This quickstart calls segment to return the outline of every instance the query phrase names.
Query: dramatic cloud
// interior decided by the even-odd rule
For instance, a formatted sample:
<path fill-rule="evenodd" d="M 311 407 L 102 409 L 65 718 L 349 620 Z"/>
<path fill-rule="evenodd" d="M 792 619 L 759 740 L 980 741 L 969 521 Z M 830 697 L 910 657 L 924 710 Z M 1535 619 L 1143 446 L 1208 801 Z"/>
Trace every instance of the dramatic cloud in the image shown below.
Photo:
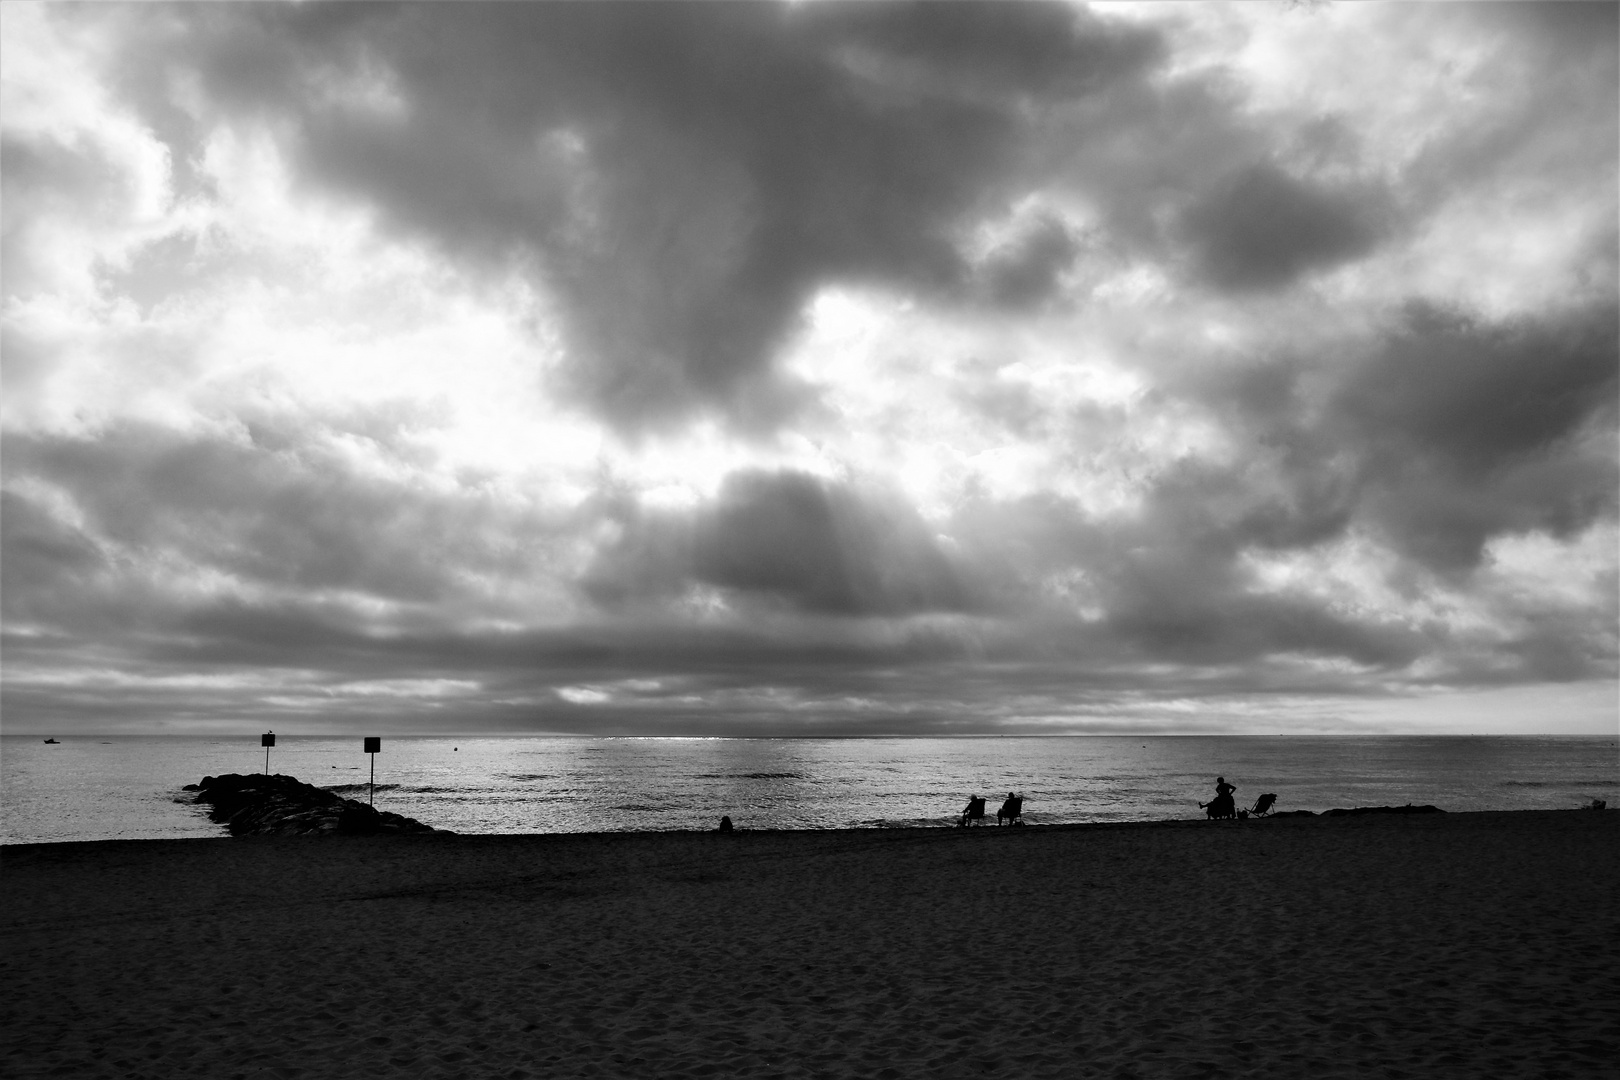
<path fill-rule="evenodd" d="M 1614 439 L 1620 309 L 1611 303 L 1539 324 L 1518 321 L 1486 328 L 1467 318 L 1419 306 L 1408 312 L 1406 321 L 1343 389 L 1334 404 L 1339 418 L 1354 426 L 1367 449 L 1362 472 L 1375 505 L 1372 515 L 1407 552 L 1439 569 L 1475 567 L 1492 536 L 1539 531 L 1566 538 L 1615 515 L 1620 475 L 1616 468 Z"/>
<path fill-rule="evenodd" d="M 1283 287 L 1307 271 L 1348 262 L 1369 253 L 1383 232 L 1375 207 L 1378 198 L 1351 191 L 1315 188 L 1266 162 L 1234 171 L 1183 213 L 1180 228 L 1202 273 L 1218 288 L 1234 291 Z"/>
<path fill-rule="evenodd" d="M 853 616 L 899 616 L 937 611 L 961 611 L 967 602 L 958 575 L 921 518 L 910 507 L 803 474 L 738 471 L 727 476 L 714 503 L 683 519 L 632 519 L 622 538 L 600 553 L 601 562 L 588 577 L 597 599 L 708 587 L 725 590 L 734 596 L 813 613 Z"/>
<path fill-rule="evenodd" d="M 1470 730 L 1612 730 L 1619 703 L 1620 135 L 1614 4 L 1395 5 L 673 3 L 6 5 L 0 8 L 4 184 L 0 540 L 7 729 L 347 730 L 361 721 L 403 730 L 810 734 L 1214 730 L 1454 730 L 1464 701 Z"/>
<path fill-rule="evenodd" d="M 1160 51 L 1158 35 L 1059 6 L 1035 5 L 1013 14 L 980 5 L 642 5 L 607 4 L 486 5 L 474 14 L 450 5 L 369 5 L 351 10 L 285 4 L 122 28 L 134 39 L 123 78 L 148 97 L 165 92 L 149 74 L 155 68 L 185 79 L 198 112 L 190 126 L 250 121 L 267 129 L 308 186 L 363 199 L 392 228 L 427 237 L 452 257 L 529 267 L 556 293 L 573 347 L 564 385 L 618 427 L 673 421 L 707 405 L 767 423 L 794 403 L 795 390 L 772 379 L 771 353 L 819 282 L 843 279 L 948 287 L 966 271 L 953 236 L 1009 176 L 1041 113 L 1139 76 Z"/>

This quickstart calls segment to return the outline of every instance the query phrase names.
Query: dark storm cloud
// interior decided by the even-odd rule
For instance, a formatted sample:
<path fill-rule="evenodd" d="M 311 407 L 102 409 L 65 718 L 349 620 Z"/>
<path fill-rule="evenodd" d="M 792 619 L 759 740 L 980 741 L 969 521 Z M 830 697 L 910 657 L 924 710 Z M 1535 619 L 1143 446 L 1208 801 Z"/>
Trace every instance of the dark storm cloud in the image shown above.
<path fill-rule="evenodd" d="M 592 595 L 609 604 L 654 595 L 679 595 L 694 584 L 712 586 L 741 601 L 778 605 L 815 615 L 888 616 L 967 610 L 971 602 L 960 575 L 918 514 L 894 496 L 798 473 L 745 470 L 728 475 L 714 501 L 689 513 L 640 513 L 625 507 L 620 540 L 603 552 L 587 578 Z"/>
<path fill-rule="evenodd" d="M 1374 530 L 1405 556 L 1435 571 L 1466 574 L 1480 564 L 1486 545 L 1496 537 L 1541 533 L 1566 539 L 1617 513 L 1616 398 L 1620 367 L 1620 311 L 1608 300 L 1493 321 L 1459 309 L 1415 301 L 1387 316 L 1363 338 L 1343 337 L 1324 356 L 1287 356 L 1208 378 L 1197 372 L 1180 390 L 1214 412 L 1249 448 L 1242 480 L 1229 505 L 1247 505 L 1241 524 L 1244 542 L 1271 549 L 1307 548 L 1338 537 L 1354 525 Z"/>
<path fill-rule="evenodd" d="M 268 121 L 315 184 L 359 196 L 397 227 L 424 235 L 454 254 L 504 265 L 511 258 L 536 260 L 548 287 L 562 297 L 573 347 L 567 380 L 576 394 L 620 427 L 671 419 L 701 405 L 731 409 L 745 425 L 775 422 L 804 395 L 770 370 L 770 352 L 818 283 L 835 278 L 902 282 L 921 289 L 951 288 L 967 274 L 955 233 L 1019 161 L 1031 107 L 1093 93 L 1141 75 L 1164 51 L 1156 33 L 1114 25 L 1063 4 L 963 5 L 569 4 L 246 6 L 225 10 L 165 9 L 144 50 L 130 50 L 129 85 L 154 98 L 153 66 L 200 77 L 211 100 L 229 116 Z M 1034 264 L 1004 285 L 1016 297 L 1037 288 L 1052 255 L 1037 252 Z M 367 79 L 398 104 L 375 109 L 352 88 Z M 168 122 L 158 133 L 185 138 Z"/>
<path fill-rule="evenodd" d="M 483 576 L 517 574 L 527 567 L 554 528 L 533 516 L 499 506 L 477 489 L 436 491 L 349 464 L 338 444 L 311 425 L 289 432 L 266 422 L 255 427 L 256 439 L 187 435 L 164 428 L 132 423 L 87 436 L 8 434 L 3 442 L 11 499 L 21 510 L 15 533 L 7 532 L 6 558 L 21 557 L 27 564 L 50 560 L 64 572 L 80 572 L 91 551 L 119 550 L 123 557 L 102 556 L 101 564 L 180 574 L 179 591 L 208 573 L 260 587 L 316 594 L 337 591 L 410 605 L 439 604 L 452 611 L 468 585 Z M 4 595 L 8 614 L 24 614 L 36 595 L 51 594 L 57 574 L 20 576 Z M 26 485 L 51 491 L 81 524 L 72 527 L 18 491 Z"/>
<path fill-rule="evenodd" d="M 1399 439 L 1401 452 L 1416 451 L 1439 459 L 1460 475 L 1486 474 L 1514 460 L 1553 450 L 1593 419 L 1613 424 L 1617 367 L 1620 363 L 1620 309 L 1612 303 L 1558 315 L 1524 318 L 1498 324 L 1424 304 L 1410 306 L 1376 355 L 1345 387 L 1335 405 L 1381 441 Z"/>
<path fill-rule="evenodd" d="M 81 530 L 57 519 L 34 501 L 9 491 L 0 491 L 0 551 L 5 556 L 0 563 L 0 597 L 7 618 L 33 619 L 49 615 L 52 599 L 106 568 L 107 560 L 98 544 Z"/>
<path fill-rule="evenodd" d="M 1320 596 L 1262 585 L 1244 562 L 1245 554 L 1274 544 L 1276 499 L 1248 475 L 1188 461 L 1165 472 L 1136 513 L 1097 517 L 1062 499 L 1027 499 L 1011 505 L 988 503 L 965 511 L 954 525 L 974 551 L 976 567 L 1010 593 L 1002 602 L 1009 609 L 1046 613 L 1062 625 L 1089 610 L 1079 659 L 1240 666 L 1282 654 L 1339 659 L 1370 669 L 1399 670 L 1436 645 L 1398 619 L 1344 612 Z M 1010 553 L 1015 557 L 995 575 L 988 569 Z"/>
<path fill-rule="evenodd" d="M 1371 71 L 1389 64 L 1388 45 L 1459 38 L 1472 50 L 1466 77 L 1441 45 L 1406 55 L 1431 67 L 1436 83 L 1456 80 L 1460 97 L 1456 113 L 1441 108 L 1412 131 L 1393 159 L 1378 156 L 1381 133 L 1312 100 L 1256 105 L 1247 82 L 1219 64 L 1167 78 L 1157 75 L 1119 83 L 1104 97 L 1076 100 L 1056 111 L 1043 131 L 1035 172 L 1091 209 L 1105 251 L 1170 270 L 1186 284 L 1206 284 L 1237 301 L 1284 290 L 1311 277 L 1411 243 L 1445 210 L 1475 198 L 1522 199 L 1526 207 L 1591 202 L 1608 210 L 1607 223 L 1590 238 L 1588 287 L 1611 293 L 1620 252 L 1620 214 L 1615 214 L 1614 165 L 1620 145 L 1611 90 L 1619 77 L 1611 4 L 1400 5 L 1379 13 L 1387 35 L 1346 40 L 1340 61 L 1360 56 Z M 1164 24 L 1172 40 L 1175 13 Z"/>
<path fill-rule="evenodd" d="M 1295 177 L 1268 161 L 1235 170 L 1202 195 L 1180 215 L 1180 232 L 1191 249 L 1197 270 L 1217 288 L 1233 291 L 1276 288 L 1290 284 L 1302 274 L 1356 259 L 1368 253 L 1388 230 L 1382 205 L 1385 200 L 1378 191 L 1321 186 Z"/>
<path fill-rule="evenodd" d="M 1083 249 L 1082 239 L 1061 221 L 1047 218 L 1039 221 L 1013 240 L 992 252 L 979 271 L 986 296 L 994 304 L 1015 309 L 1034 307 L 1052 296 L 1059 290 L 1061 274 L 1070 267 Z"/>
<path fill-rule="evenodd" d="M 952 568 L 915 511 L 899 502 L 885 503 L 801 474 L 739 473 L 727 478 L 716 505 L 695 532 L 695 575 L 701 580 L 728 588 L 783 597 L 806 611 L 841 614 L 899 614 L 935 610 L 961 610 L 965 599 Z"/>
<path fill-rule="evenodd" d="M 1615 400 L 1620 353 L 1620 316 L 1612 302 L 1563 314 L 1496 324 L 1418 304 L 1406 312 L 1375 355 L 1338 391 L 1331 408 L 1357 442 L 1367 514 L 1406 552 L 1439 570 L 1465 570 L 1478 565 L 1485 544 L 1494 536 L 1542 531 L 1564 538 L 1616 513 Z"/>
<path fill-rule="evenodd" d="M 1090 209 L 1101 253 L 1163 267 L 1182 277 L 1235 294 L 1280 289 L 1309 272 L 1348 262 L 1372 252 L 1394 223 L 1390 219 L 1397 202 L 1366 157 L 1356 133 L 1331 115 L 1258 112 L 1252 107 L 1246 84 L 1219 69 L 1123 82 L 1103 98 L 1078 100 L 1055 112 L 1042 135 L 1031 170 Z"/>

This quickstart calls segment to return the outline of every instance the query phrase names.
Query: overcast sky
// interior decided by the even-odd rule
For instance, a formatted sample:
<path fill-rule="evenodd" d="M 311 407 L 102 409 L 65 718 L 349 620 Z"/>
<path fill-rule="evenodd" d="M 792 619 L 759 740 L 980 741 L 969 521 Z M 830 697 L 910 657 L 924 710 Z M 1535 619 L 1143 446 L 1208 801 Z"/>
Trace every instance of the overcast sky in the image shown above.
<path fill-rule="evenodd" d="M 5 731 L 757 734 L 1495 731 L 1617 730 L 1617 161 L 1617 5 L 768 3 L 3 5 L 3 702 Z"/>

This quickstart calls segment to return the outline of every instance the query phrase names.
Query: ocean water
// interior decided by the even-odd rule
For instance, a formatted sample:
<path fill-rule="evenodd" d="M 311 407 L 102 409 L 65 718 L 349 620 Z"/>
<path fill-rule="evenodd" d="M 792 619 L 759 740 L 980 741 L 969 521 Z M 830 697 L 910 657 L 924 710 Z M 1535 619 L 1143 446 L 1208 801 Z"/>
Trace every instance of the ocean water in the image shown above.
<path fill-rule="evenodd" d="M 951 825 L 971 794 L 986 797 L 992 812 L 1009 790 L 1022 794 L 1029 824 L 1195 818 L 1218 773 L 1237 785 L 1240 806 L 1266 791 L 1278 794 L 1278 810 L 1432 803 L 1448 811 L 1577 808 L 1596 798 L 1620 803 L 1620 741 L 1571 737 L 1109 737 L 917 739 L 385 738 L 376 759 L 375 805 L 460 833 L 514 833 L 708 829 L 725 813 L 741 828 L 937 827 Z M 224 835 L 180 789 L 208 774 L 262 772 L 266 759 L 255 735 L 247 738 L 84 737 L 47 745 L 38 737 L 0 737 L 0 843 Z M 281 737 L 269 754 L 269 768 L 364 801 L 368 796 L 371 765 L 359 739 Z"/>

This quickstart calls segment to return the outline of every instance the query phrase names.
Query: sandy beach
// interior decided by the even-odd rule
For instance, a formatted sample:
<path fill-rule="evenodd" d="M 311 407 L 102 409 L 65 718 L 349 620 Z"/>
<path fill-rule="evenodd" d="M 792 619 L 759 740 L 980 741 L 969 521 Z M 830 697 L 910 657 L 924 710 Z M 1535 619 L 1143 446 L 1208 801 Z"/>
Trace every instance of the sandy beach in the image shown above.
<path fill-rule="evenodd" d="M 209 839 L 8 846 L 0 852 L 0 1071 L 11 1077 L 801 1077 L 1615 1077 L 1620 1047 L 1620 813 L 1552 811 L 956 830 Z"/>

